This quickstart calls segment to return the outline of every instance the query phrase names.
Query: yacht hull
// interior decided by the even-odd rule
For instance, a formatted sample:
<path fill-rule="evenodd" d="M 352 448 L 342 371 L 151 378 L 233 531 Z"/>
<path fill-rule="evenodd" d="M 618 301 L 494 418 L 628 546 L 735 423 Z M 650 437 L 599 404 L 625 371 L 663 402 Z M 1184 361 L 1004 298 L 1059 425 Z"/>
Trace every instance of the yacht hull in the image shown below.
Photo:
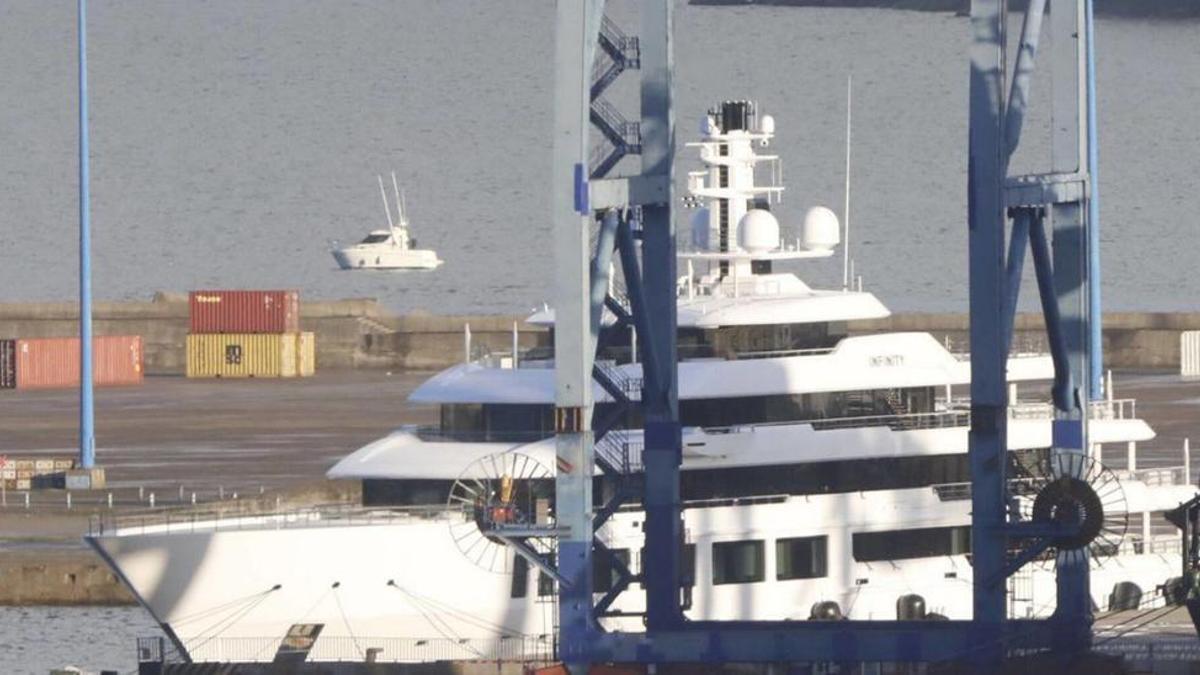
<path fill-rule="evenodd" d="M 364 247 L 348 247 L 333 250 L 332 254 L 341 269 L 345 270 L 356 269 L 375 269 L 379 270 L 398 269 L 433 269 L 443 264 L 434 251 L 422 249 L 394 250 L 374 250 Z"/>
<path fill-rule="evenodd" d="M 427 661 L 447 659 L 534 658 L 548 654 L 554 633 L 553 597 L 532 569 L 518 582 L 511 550 L 486 540 L 464 552 L 449 525 L 464 522 L 461 513 L 419 517 L 394 512 L 366 511 L 329 519 L 316 514 L 246 517 L 218 522 L 177 523 L 120 530 L 87 539 L 183 650 L 195 661 L 268 661 L 292 624 L 324 624 L 311 660 L 361 659 L 368 648 L 382 648 L 381 661 Z M 955 620 L 970 618 L 972 571 L 965 552 L 922 558 L 866 562 L 855 560 L 853 533 L 911 527 L 962 526 L 969 523 L 969 500 L 945 501 L 928 489 L 811 496 L 747 504 L 689 508 L 684 513 L 688 541 L 695 545 L 695 579 L 688 615 L 694 619 L 741 620 L 805 620 L 817 602 L 834 601 L 847 618 L 894 620 L 899 598 L 912 593 L 922 595 L 929 610 Z M 1092 568 L 1092 596 L 1101 612 L 1110 606 L 1109 593 L 1122 581 L 1139 585 L 1144 606 L 1163 604 L 1155 589 L 1177 574 L 1179 554 L 1175 537 L 1131 544 Z M 1032 563 L 1010 582 L 1010 615 L 1021 618 L 1044 616 L 1054 609 L 1055 583 L 1052 563 Z M 747 539 L 764 540 L 761 578 L 744 583 L 716 583 L 714 543 Z M 826 537 L 828 565 L 812 578 L 780 580 L 781 563 L 773 541 L 796 536 Z M 640 512 L 621 512 L 601 533 L 610 547 L 630 551 L 633 572 L 642 569 Z M 614 609 L 637 613 L 644 603 L 640 587 L 635 583 L 614 603 Z M 640 620 L 607 620 L 609 629 L 639 631 Z M 1194 493 L 1194 488 L 1170 488 L 1169 500 Z"/>

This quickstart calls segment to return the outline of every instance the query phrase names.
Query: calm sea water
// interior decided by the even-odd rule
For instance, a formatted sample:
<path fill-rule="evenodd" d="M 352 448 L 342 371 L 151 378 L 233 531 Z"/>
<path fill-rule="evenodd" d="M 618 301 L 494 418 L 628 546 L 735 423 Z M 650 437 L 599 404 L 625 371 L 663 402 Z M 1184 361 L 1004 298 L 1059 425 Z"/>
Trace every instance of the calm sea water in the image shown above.
<path fill-rule="evenodd" d="M 550 295 L 548 198 L 552 3 L 527 0 L 310 0 L 121 2 L 93 0 L 90 37 L 96 296 L 103 298 L 145 298 L 154 291 L 211 286 L 289 286 L 316 297 L 376 296 L 397 309 L 439 312 L 512 312 L 534 307 Z M 702 110 L 723 98 L 754 97 L 778 119 L 788 192 L 780 211 L 786 230 L 813 204 L 841 205 L 845 79 L 855 74 L 854 256 L 868 284 L 896 309 L 952 310 L 965 308 L 966 19 L 946 15 L 877 10 L 688 7 L 680 4 L 676 45 L 679 140 L 690 140 Z M 1194 117 L 1200 103 L 1200 24 L 1101 19 L 1099 23 L 1105 298 L 1112 309 L 1194 309 L 1200 280 L 1192 269 L 1200 251 L 1196 182 L 1200 136 Z M 76 293 L 75 60 L 72 0 L 0 0 L 0 264 L 0 300 L 69 299 Z M 447 263 L 435 273 L 342 273 L 336 269 L 325 242 L 355 239 L 383 221 L 374 175 L 393 169 L 406 191 L 417 238 L 438 250 Z M 1038 167 L 1048 120 L 1044 106 L 1035 108 L 1018 168 Z M 830 282 L 841 275 L 837 260 L 802 267 L 813 281 Z M 1046 76 L 1035 91 L 1035 106 L 1047 102 Z M 697 166 L 681 147 L 681 171 Z"/>
<path fill-rule="evenodd" d="M 122 673 L 137 672 L 136 638 L 161 635 L 156 625 L 146 612 L 139 607 L 0 607 L 0 672 L 13 675 L 44 675 L 53 669 L 71 665 L 95 672 L 103 669 L 116 670 Z"/>
<path fill-rule="evenodd" d="M 123 2 L 92 0 L 90 33 L 95 289 L 101 299 L 143 298 L 155 291 L 211 286 L 294 286 L 315 297 L 375 296 L 397 309 L 439 312 L 520 312 L 550 296 L 548 198 L 552 3 L 527 0 L 308 0 Z M 965 309 L 966 20 L 947 15 L 871 10 L 679 7 L 676 45 L 679 141 L 689 140 L 702 111 L 719 100 L 751 96 L 776 117 L 789 192 L 778 211 L 786 229 L 812 204 L 841 205 L 845 80 L 855 74 L 853 255 L 869 286 L 896 310 Z M 1196 309 L 1200 295 L 1197 173 L 1200 168 L 1200 24 L 1100 19 L 1098 24 L 1105 301 L 1111 309 Z M 74 1 L 0 0 L 0 297 L 0 301 L 71 298 L 76 291 L 76 217 Z M 140 608 L 0 608 L 0 672 L 42 672 L 65 663 L 133 669 L 133 638 L 156 630 Z M 348 273 L 336 271 L 325 242 L 354 239 L 383 221 L 374 176 L 393 169 L 404 186 L 416 235 L 448 262 L 434 273 Z M 1040 78 L 1017 171 L 1045 167 L 1047 77 Z M 809 280 L 830 284 L 841 275 L 838 261 L 802 266 Z M 680 174 L 695 163 L 681 146 Z"/>

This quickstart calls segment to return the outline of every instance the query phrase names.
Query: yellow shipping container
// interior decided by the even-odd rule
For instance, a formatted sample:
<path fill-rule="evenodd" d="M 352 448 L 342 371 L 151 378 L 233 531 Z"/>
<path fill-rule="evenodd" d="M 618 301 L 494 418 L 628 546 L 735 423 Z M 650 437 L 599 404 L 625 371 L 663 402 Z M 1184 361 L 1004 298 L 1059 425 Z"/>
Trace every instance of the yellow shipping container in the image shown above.
<path fill-rule="evenodd" d="M 314 375 L 315 371 L 315 335 L 311 332 L 303 332 L 298 334 L 297 361 L 297 374 L 301 377 L 309 377 Z"/>
<path fill-rule="evenodd" d="M 191 334 L 186 337 L 186 375 L 190 378 L 217 377 L 293 377 L 297 375 L 299 335 L 295 333 L 280 334 Z"/>

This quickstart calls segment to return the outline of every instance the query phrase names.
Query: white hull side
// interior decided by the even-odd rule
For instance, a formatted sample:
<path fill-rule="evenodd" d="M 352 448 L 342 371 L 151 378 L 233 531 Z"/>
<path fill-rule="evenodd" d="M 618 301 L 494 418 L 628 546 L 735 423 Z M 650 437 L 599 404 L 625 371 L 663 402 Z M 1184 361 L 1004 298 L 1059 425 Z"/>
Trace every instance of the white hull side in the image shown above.
<path fill-rule="evenodd" d="M 429 660 L 437 658 L 480 658 L 504 647 L 498 630 L 549 641 L 553 631 L 552 604 L 537 594 L 537 573 L 529 573 L 525 598 L 511 599 L 512 575 L 483 570 L 467 559 L 453 542 L 447 520 L 404 518 L 389 521 L 375 516 L 379 524 L 348 525 L 338 521 L 302 526 L 258 518 L 222 523 L 220 531 L 185 532 L 176 524 L 167 532 L 102 536 L 90 540 L 160 622 L 169 627 L 195 660 L 270 660 L 279 639 L 294 622 L 326 624 L 313 659 L 352 658 L 367 646 L 385 646 L 381 660 Z M 894 619 L 899 596 L 914 592 L 926 598 L 928 609 L 954 619 L 970 618 L 971 566 L 964 555 L 868 563 L 854 561 L 850 552 L 852 532 L 968 524 L 969 500 L 941 502 L 927 489 L 797 498 L 778 503 L 685 510 L 687 538 L 697 546 L 692 619 L 806 619 L 814 602 L 833 599 L 851 619 Z M 1110 558 L 1093 572 L 1092 594 L 1101 611 L 1115 582 L 1134 581 L 1148 594 L 1178 571 L 1178 554 L 1130 554 Z M 765 539 L 765 579 L 761 582 L 715 586 L 706 582 L 712 578 L 711 543 L 742 539 Z M 775 581 L 774 538 L 827 535 L 829 569 L 823 578 Z M 1025 591 L 1011 609 L 1015 616 L 1044 615 L 1053 609 L 1054 581 L 1052 566 L 1027 567 Z M 641 549 L 640 513 L 620 513 L 604 533 L 612 548 Z M 636 584 L 613 607 L 636 612 L 644 602 Z M 486 553 L 506 562 L 513 552 L 498 546 Z M 623 620 L 608 627 L 640 631 L 637 620 Z M 401 638 L 410 639 L 401 652 L 395 644 Z M 465 638 L 458 652 L 445 651 Z"/>

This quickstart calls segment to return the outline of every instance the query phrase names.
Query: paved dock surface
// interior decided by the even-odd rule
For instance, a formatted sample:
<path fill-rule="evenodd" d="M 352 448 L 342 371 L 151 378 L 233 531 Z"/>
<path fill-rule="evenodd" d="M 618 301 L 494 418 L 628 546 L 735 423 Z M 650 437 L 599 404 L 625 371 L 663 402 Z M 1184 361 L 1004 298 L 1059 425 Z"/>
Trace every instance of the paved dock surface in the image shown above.
<path fill-rule="evenodd" d="M 318 480 L 341 457 L 403 424 L 437 422 L 437 407 L 409 404 L 406 397 L 431 374 L 408 372 L 391 375 L 373 371 L 333 371 L 302 379 L 191 380 L 181 377 L 148 377 L 140 387 L 96 389 L 97 462 L 105 466 L 111 487 L 183 484 L 187 491 L 225 486 L 231 490 L 261 485 L 270 490 Z M 59 391 L 0 391 L 0 453 L 12 456 L 77 454 L 78 393 Z"/>

